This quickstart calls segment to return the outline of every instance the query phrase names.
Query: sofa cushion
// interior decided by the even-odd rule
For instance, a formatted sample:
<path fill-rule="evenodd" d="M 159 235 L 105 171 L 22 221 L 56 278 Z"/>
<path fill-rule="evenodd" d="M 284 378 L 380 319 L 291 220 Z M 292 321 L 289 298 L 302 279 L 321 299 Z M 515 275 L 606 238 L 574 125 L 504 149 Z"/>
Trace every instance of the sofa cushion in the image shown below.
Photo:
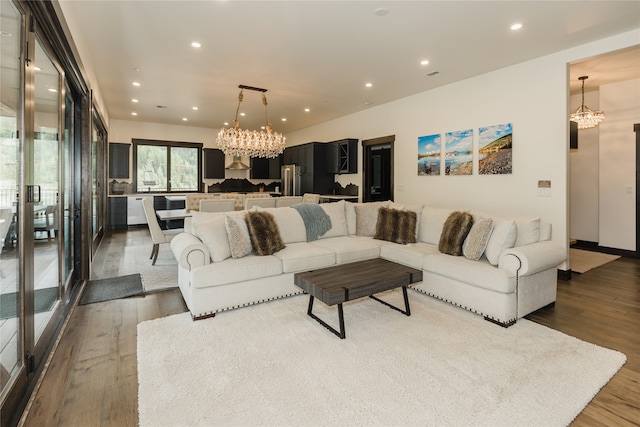
<path fill-rule="evenodd" d="M 346 202 L 342 199 L 341 201 L 330 203 L 322 203 L 320 206 L 330 218 L 331 222 L 331 228 L 324 234 L 320 236 L 320 239 L 332 238 L 333 237 L 347 236 L 348 234 L 346 217 L 345 206 Z"/>
<path fill-rule="evenodd" d="M 420 227 L 418 237 L 418 241 L 438 245 L 442 231 L 443 226 L 447 218 L 455 210 L 447 208 L 438 208 L 425 206 L 422 211 L 422 217 L 420 221 Z"/>
<path fill-rule="evenodd" d="M 494 219 L 494 224 L 492 232 L 485 250 L 485 254 L 489 262 L 493 265 L 497 265 L 498 263 L 501 252 L 505 249 L 513 248 L 516 240 L 516 235 L 517 231 L 515 221 L 510 219 Z"/>
<path fill-rule="evenodd" d="M 417 269 L 423 269 L 424 257 L 438 253 L 438 249 L 436 245 L 429 244 L 422 242 L 418 242 L 413 244 L 403 245 L 392 244 L 382 245 L 380 248 L 380 254 L 381 258 Z"/>
<path fill-rule="evenodd" d="M 417 216 L 415 211 L 401 210 L 381 207 L 379 209 L 374 239 L 383 240 L 401 244 L 416 243 L 416 232 Z"/>
<path fill-rule="evenodd" d="M 444 224 L 438 246 L 439 251 L 446 254 L 457 256 L 462 255 L 462 246 L 473 224 L 473 218 L 471 214 L 461 211 L 451 212 Z"/>
<path fill-rule="evenodd" d="M 273 215 L 267 212 L 250 211 L 245 214 L 245 221 L 246 221 L 253 250 L 256 254 L 262 256 L 267 255 L 271 255 L 285 248 L 285 245 L 281 238 L 278 226 Z"/>
<path fill-rule="evenodd" d="M 282 250 L 273 255 L 282 261 L 283 272 L 287 273 L 311 270 L 335 265 L 336 261 L 335 252 L 317 245 L 305 242 L 289 244 Z"/>
<path fill-rule="evenodd" d="M 335 252 L 336 264 L 341 264 L 376 258 L 380 255 L 380 246 L 375 243 L 371 238 L 360 238 L 349 236 L 342 236 L 329 239 L 322 239 L 311 243 L 312 244 Z"/>
<path fill-rule="evenodd" d="M 191 228 L 195 236 L 199 238 L 205 245 L 209 251 L 212 262 L 219 262 L 231 257 L 231 252 L 228 240 L 225 222 L 225 213 L 206 213 L 194 212 L 192 216 Z"/>
<path fill-rule="evenodd" d="M 285 244 L 307 241 L 306 230 L 303 220 L 298 211 L 290 207 L 270 208 L 255 207 L 259 212 L 268 212 L 273 215 L 279 228 L 282 239 Z"/>
<path fill-rule="evenodd" d="M 490 218 L 477 218 L 474 222 L 467 237 L 464 242 L 462 250 L 465 257 L 471 260 L 479 260 L 484 252 L 487 245 L 493 229 L 493 220 Z"/>
<path fill-rule="evenodd" d="M 193 270 L 191 274 L 191 285 L 196 288 L 204 288 L 214 286 L 219 286 L 248 281 L 267 277 L 280 275 L 283 273 L 281 260 L 272 255 L 270 256 L 259 256 L 251 254 L 245 257 L 236 259 L 230 258 L 223 262 L 210 264 Z"/>
<path fill-rule="evenodd" d="M 461 256 L 455 257 L 439 253 L 424 257 L 423 268 L 425 271 L 479 287 L 505 293 L 510 293 L 515 292 L 516 282 L 515 274 L 508 271 L 497 268 L 483 259 L 477 261 L 473 261 Z"/>
<path fill-rule="evenodd" d="M 225 224 L 232 258 L 241 258 L 251 253 L 252 247 L 251 241 L 247 225 L 244 218 L 246 212 L 242 211 L 241 212 L 227 213 L 225 216 Z"/>

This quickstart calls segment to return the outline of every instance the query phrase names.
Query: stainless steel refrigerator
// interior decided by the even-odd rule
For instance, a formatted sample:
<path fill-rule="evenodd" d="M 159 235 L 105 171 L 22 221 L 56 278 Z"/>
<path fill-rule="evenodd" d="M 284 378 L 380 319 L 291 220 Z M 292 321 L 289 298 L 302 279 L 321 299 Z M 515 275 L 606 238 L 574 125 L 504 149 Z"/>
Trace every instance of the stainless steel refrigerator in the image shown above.
<path fill-rule="evenodd" d="M 281 194 L 285 196 L 297 196 L 301 195 L 301 184 L 300 179 L 301 177 L 300 166 L 293 164 L 281 166 Z"/>

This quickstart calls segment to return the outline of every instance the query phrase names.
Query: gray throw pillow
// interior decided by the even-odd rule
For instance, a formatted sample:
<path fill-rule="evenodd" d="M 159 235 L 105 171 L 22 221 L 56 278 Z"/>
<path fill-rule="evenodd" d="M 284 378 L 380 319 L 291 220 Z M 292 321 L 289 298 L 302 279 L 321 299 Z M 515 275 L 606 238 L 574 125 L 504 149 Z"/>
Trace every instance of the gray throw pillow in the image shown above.
<path fill-rule="evenodd" d="M 470 230 L 468 235 L 463 244 L 463 253 L 465 257 L 471 260 L 479 260 L 485 250 L 493 229 L 493 220 L 490 218 L 481 218 L 476 220 Z"/>

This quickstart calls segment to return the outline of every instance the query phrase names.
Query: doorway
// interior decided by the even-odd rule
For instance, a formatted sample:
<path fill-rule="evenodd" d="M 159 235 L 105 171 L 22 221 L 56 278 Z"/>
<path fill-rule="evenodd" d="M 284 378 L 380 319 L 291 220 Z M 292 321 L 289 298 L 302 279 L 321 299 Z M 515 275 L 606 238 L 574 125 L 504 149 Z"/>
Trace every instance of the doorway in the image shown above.
<path fill-rule="evenodd" d="M 363 202 L 368 202 L 393 200 L 394 194 L 393 183 L 394 147 L 395 135 L 394 135 L 362 141 L 363 151 Z"/>

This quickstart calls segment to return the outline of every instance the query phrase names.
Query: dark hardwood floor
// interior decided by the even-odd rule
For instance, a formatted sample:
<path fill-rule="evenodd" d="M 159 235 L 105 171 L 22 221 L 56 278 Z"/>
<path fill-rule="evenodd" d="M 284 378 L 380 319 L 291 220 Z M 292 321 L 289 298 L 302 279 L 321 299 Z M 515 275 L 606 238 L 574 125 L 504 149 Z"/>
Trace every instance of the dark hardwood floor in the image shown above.
<path fill-rule="evenodd" d="M 45 376 L 21 423 L 25 426 L 137 426 L 137 396 L 136 325 L 140 322 L 186 311 L 180 292 L 176 289 L 137 297 L 75 307 Z M 526 317 L 531 320 L 589 342 L 623 352 L 627 357 L 627 362 L 577 418 L 572 426 L 627 426 L 640 425 L 640 315 L 640 260 L 621 258 L 601 267 L 573 277 L 571 281 L 559 281 L 557 302 L 554 308 L 539 311 Z M 152 247 L 147 229 L 137 229 L 107 236 L 93 264 L 93 278 L 111 277 L 117 274 L 124 246 L 146 242 Z"/>

